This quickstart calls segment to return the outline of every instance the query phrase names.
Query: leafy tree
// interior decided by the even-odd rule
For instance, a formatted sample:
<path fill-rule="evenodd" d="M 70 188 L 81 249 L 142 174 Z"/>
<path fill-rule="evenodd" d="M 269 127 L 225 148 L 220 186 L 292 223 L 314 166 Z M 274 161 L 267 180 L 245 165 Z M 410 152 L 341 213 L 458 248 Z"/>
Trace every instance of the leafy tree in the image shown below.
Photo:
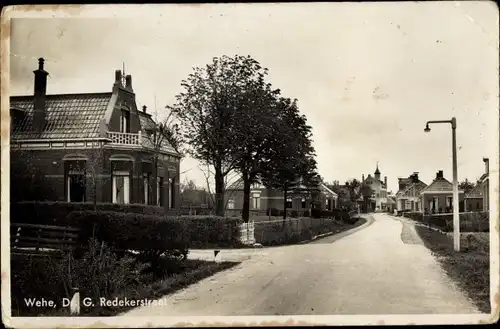
<path fill-rule="evenodd" d="M 372 190 L 370 186 L 368 184 L 362 183 L 361 183 L 359 191 L 360 191 L 360 195 L 362 196 L 363 200 L 363 207 L 366 212 L 368 209 L 368 204 L 372 194 Z"/>
<path fill-rule="evenodd" d="M 468 179 L 465 179 L 465 180 L 459 183 L 459 189 L 464 191 L 465 194 L 467 194 L 473 190 L 476 185 L 472 182 L 468 181 Z"/>
<path fill-rule="evenodd" d="M 208 206 L 210 195 L 205 189 L 197 187 L 193 180 L 186 180 L 186 182 L 181 184 L 180 198 L 181 206 L 194 207 L 201 207 L 204 205 Z"/>
<path fill-rule="evenodd" d="M 286 202 L 289 192 L 293 190 L 294 186 L 299 178 L 308 183 L 313 181 L 313 178 L 317 176 L 316 169 L 317 164 L 314 158 L 315 154 L 311 139 L 312 137 L 311 128 L 307 123 L 306 117 L 300 114 L 298 108 L 296 100 L 292 101 L 290 99 L 280 98 L 279 103 L 281 110 L 276 118 L 276 135 L 281 139 L 281 147 L 277 147 L 270 150 L 262 163 L 261 172 L 262 181 L 265 186 L 281 190 L 284 194 L 284 209 L 286 209 Z M 286 218 L 286 210 L 283 216 L 284 221 Z"/>
<path fill-rule="evenodd" d="M 247 138 L 254 133 L 250 124 L 242 125 L 242 111 L 250 109 L 256 102 L 255 95 L 256 85 L 262 84 L 261 80 L 266 71 L 253 59 L 249 56 L 241 56 L 237 55 L 233 57 L 224 56 L 217 58 L 203 68 L 194 68 L 194 72 L 180 84 L 185 90 L 176 96 L 176 103 L 169 107 L 176 116 L 182 123 L 182 135 L 189 144 L 188 153 L 196 159 L 214 168 L 215 182 L 215 215 L 224 215 L 224 177 L 235 168 L 240 158 L 238 152 L 235 152 L 235 146 L 240 145 L 241 139 Z"/>

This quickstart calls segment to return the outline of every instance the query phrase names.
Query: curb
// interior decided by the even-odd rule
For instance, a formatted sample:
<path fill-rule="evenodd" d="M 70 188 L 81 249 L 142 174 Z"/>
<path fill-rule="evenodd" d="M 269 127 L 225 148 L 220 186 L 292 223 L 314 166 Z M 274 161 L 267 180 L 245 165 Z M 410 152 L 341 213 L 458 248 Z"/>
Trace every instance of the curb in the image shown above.
<path fill-rule="evenodd" d="M 366 219 L 366 223 L 365 223 L 361 225 L 345 231 L 337 233 L 332 232 L 321 235 L 314 238 L 312 239 L 314 240 L 310 240 L 307 242 L 312 242 L 328 236 L 334 235 L 335 237 L 334 241 L 330 242 L 332 243 L 340 239 L 355 233 L 371 225 L 375 222 L 375 219 L 370 215 L 360 217 Z"/>

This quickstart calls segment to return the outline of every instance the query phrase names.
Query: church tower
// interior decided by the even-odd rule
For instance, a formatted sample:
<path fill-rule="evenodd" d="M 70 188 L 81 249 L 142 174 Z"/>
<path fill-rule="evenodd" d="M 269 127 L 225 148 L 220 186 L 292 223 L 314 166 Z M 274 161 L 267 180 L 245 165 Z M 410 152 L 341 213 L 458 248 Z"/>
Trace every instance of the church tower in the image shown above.
<path fill-rule="evenodd" d="M 376 180 L 379 181 L 380 181 L 380 172 L 378 166 L 378 161 L 377 164 L 376 171 L 374 172 Z"/>

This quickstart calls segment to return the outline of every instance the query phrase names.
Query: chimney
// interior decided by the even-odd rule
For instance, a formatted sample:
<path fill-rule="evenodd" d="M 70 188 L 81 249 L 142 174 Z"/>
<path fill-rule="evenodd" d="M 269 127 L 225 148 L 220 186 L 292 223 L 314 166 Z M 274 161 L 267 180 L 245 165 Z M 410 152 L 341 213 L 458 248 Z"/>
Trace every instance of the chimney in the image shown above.
<path fill-rule="evenodd" d="M 362 182 L 366 181 L 365 180 L 365 177 L 363 173 L 362 175 Z"/>
<path fill-rule="evenodd" d="M 133 91 L 132 84 L 132 79 L 131 75 L 126 75 L 125 77 L 125 81 L 126 83 L 125 88 L 129 90 L 129 91 Z"/>
<path fill-rule="evenodd" d="M 412 180 L 414 183 L 418 183 L 419 179 L 418 172 L 414 172 L 411 177 L 412 177 Z"/>
<path fill-rule="evenodd" d="M 115 81 L 113 86 L 113 90 L 114 90 L 120 87 L 123 87 L 122 82 L 122 71 L 120 70 L 115 70 Z"/>
<path fill-rule="evenodd" d="M 437 172 L 436 175 L 436 179 L 440 179 L 444 178 L 443 173 L 443 171 L 441 170 Z"/>
<path fill-rule="evenodd" d="M 483 158 L 483 162 L 485 163 L 485 173 L 488 174 L 489 174 L 489 158 Z"/>
<path fill-rule="evenodd" d="M 35 76 L 34 85 L 34 103 L 33 118 L 32 127 L 37 133 L 41 134 L 45 125 L 46 117 L 46 107 L 45 105 L 46 99 L 47 77 L 48 73 L 44 69 L 44 59 L 39 57 L 38 61 L 39 65 L 37 70 L 33 71 Z"/>
<path fill-rule="evenodd" d="M 144 104 L 142 108 L 144 113 L 147 113 L 147 106 L 145 105 Z"/>
<path fill-rule="evenodd" d="M 387 188 L 387 176 L 384 176 L 384 183 Z"/>

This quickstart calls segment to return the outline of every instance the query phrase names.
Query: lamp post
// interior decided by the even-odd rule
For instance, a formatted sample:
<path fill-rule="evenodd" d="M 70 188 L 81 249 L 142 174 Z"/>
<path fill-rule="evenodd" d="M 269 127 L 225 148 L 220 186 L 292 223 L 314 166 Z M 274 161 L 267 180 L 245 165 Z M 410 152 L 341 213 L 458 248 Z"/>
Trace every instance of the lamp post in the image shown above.
<path fill-rule="evenodd" d="M 427 121 L 426 125 L 425 132 L 430 132 L 429 124 L 450 123 L 452 128 L 452 150 L 453 172 L 453 224 L 454 246 L 454 250 L 459 253 L 460 249 L 460 238 L 459 215 L 459 196 L 458 189 L 457 166 L 457 159 L 456 136 L 456 118 L 454 117 L 450 120 Z"/>

